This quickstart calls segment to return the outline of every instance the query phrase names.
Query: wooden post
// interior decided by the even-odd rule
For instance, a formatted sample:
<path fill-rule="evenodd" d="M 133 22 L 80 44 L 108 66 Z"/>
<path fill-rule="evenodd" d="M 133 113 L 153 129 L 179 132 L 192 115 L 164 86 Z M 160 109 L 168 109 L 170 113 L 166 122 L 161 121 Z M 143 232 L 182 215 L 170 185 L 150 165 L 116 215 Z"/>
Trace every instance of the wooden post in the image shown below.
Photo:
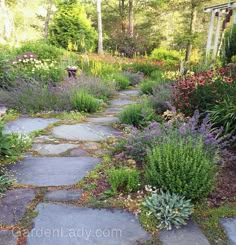
<path fill-rule="evenodd" d="M 208 37 L 206 51 L 206 63 L 207 61 L 207 60 L 211 51 L 212 37 L 213 32 L 214 28 L 214 22 L 215 12 L 214 9 L 211 13 L 210 25 L 208 33 Z"/>
<path fill-rule="evenodd" d="M 215 59 L 216 58 L 219 45 L 220 34 L 221 28 L 221 18 L 222 14 L 220 10 L 218 13 L 217 20 L 217 24 L 214 43 L 213 55 L 213 59 Z"/>

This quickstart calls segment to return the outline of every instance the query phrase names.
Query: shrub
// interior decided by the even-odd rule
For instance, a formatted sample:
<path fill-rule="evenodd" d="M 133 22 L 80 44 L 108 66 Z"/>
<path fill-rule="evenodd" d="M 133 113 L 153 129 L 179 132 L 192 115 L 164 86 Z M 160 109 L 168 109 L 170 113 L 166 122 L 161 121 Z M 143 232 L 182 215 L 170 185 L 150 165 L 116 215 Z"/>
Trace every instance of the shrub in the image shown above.
<path fill-rule="evenodd" d="M 160 229 L 164 229 L 171 230 L 173 225 L 177 228 L 178 228 L 182 225 L 186 225 L 186 221 L 193 212 L 193 205 L 192 205 L 190 200 L 187 200 L 183 197 L 176 194 L 171 194 L 168 192 L 164 193 L 162 192 L 159 194 L 153 193 L 152 195 L 146 198 L 143 204 L 146 207 L 150 210 L 148 214 L 149 215 L 154 215 L 157 220 L 158 224 L 157 228 Z"/>
<path fill-rule="evenodd" d="M 86 112 L 91 113 L 96 112 L 99 107 L 100 104 L 99 101 L 90 94 L 87 92 L 82 90 L 80 91 L 76 91 L 73 93 L 72 94 L 70 98 L 73 108 L 73 109 L 77 110 L 81 112 Z"/>
<path fill-rule="evenodd" d="M 176 82 L 173 97 L 174 103 L 177 109 L 187 115 L 192 115 L 195 110 L 198 109 L 202 112 L 212 109 L 216 104 L 220 102 L 227 96 L 234 98 L 236 95 L 235 89 L 236 85 L 236 81 L 227 75 L 230 73 L 229 67 L 225 68 L 217 69 L 206 72 L 199 73 L 193 74 L 188 73 L 186 77 L 183 80 Z"/>
<path fill-rule="evenodd" d="M 144 126 L 148 124 L 146 123 L 154 119 L 154 110 L 147 105 L 139 104 L 133 104 L 135 105 L 130 105 L 125 108 L 119 115 L 119 119 L 121 123 L 125 124 L 129 124 L 134 126 L 137 127 Z"/>
<path fill-rule="evenodd" d="M 39 83 L 35 81 L 19 81 L 15 87 L 8 90 L 9 91 L 0 90 L 0 102 L 8 105 L 11 109 L 15 109 L 25 113 L 25 112 L 30 113 L 35 113 L 45 111 L 61 111 L 70 109 L 70 103 L 68 93 L 65 91 L 61 92 L 57 92 L 55 88 L 49 84 L 50 85 L 44 85 Z"/>
<path fill-rule="evenodd" d="M 124 75 L 129 78 L 130 84 L 132 86 L 134 86 L 140 83 L 144 78 L 144 74 L 141 72 L 134 73 L 132 72 L 126 71 L 122 73 L 124 74 Z"/>
<path fill-rule="evenodd" d="M 86 91 L 95 97 L 106 101 L 115 94 L 116 90 L 116 86 L 115 82 L 111 81 L 103 81 L 99 78 L 94 77 L 81 75 L 75 80 L 70 80 L 68 81 L 64 84 L 60 86 L 60 87 L 62 91 L 75 90 L 84 90 Z"/>
<path fill-rule="evenodd" d="M 219 150 L 222 150 L 228 145 L 226 137 L 220 137 L 222 131 L 218 129 L 212 130 L 212 125 L 207 116 L 204 120 L 200 120 L 200 115 L 198 111 L 196 111 L 193 117 L 186 122 L 175 123 L 175 121 L 171 121 L 162 125 L 156 122 L 152 122 L 146 127 L 142 130 L 132 127 L 128 130 L 125 136 L 121 138 L 117 148 L 124 153 L 127 157 L 135 160 L 139 165 L 143 166 L 144 160 L 146 159 L 148 150 L 154 146 L 160 144 L 170 135 L 170 137 L 174 134 L 183 139 L 183 140 L 187 137 L 191 137 L 196 140 L 203 139 L 204 144 L 204 148 L 215 161 L 219 160 L 218 155 Z"/>
<path fill-rule="evenodd" d="M 130 82 L 129 78 L 121 73 L 114 73 L 116 74 L 112 74 L 108 77 L 112 80 L 116 82 L 117 87 L 121 90 L 128 88 L 130 84 Z"/>
<path fill-rule="evenodd" d="M 65 72 L 63 67 L 56 61 L 54 61 L 50 59 L 43 59 L 41 60 L 36 57 L 34 53 L 26 53 L 17 57 L 12 63 L 11 71 L 17 79 L 24 79 L 29 80 L 33 79 L 45 84 L 59 82 L 63 80 Z"/>
<path fill-rule="evenodd" d="M 236 134 L 236 103 L 235 98 L 225 98 L 223 101 L 217 104 L 209 111 L 211 120 L 213 124 L 213 127 L 223 127 L 225 135 L 226 134 Z"/>
<path fill-rule="evenodd" d="M 156 81 L 148 79 L 147 79 L 143 81 L 140 88 L 143 94 L 151 94 L 153 93 L 153 89 L 157 83 Z"/>
<path fill-rule="evenodd" d="M 49 41 L 56 46 L 71 50 L 82 52 L 85 51 L 93 51 L 95 47 L 95 44 L 97 36 L 95 31 L 86 15 L 84 8 L 80 4 L 73 0 L 68 1 L 59 3 L 58 10 L 55 15 L 53 19 L 52 23 L 49 29 Z"/>
<path fill-rule="evenodd" d="M 164 48 L 156 48 L 158 49 L 154 49 L 151 54 L 151 57 L 156 60 L 163 61 L 180 61 L 181 57 L 181 55 L 178 51 L 174 50 L 168 50 Z"/>
<path fill-rule="evenodd" d="M 226 64 L 231 62 L 231 58 L 235 55 L 236 55 L 236 45 L 234 40 L 236 33 L 236 26 L 233 24 L 231 27 L 226 30 L 223 42 L 222 54 L 221 55 L 223 59 Z"/>
<path fill-rule="evenodd" d="M 145 167 L 145 179 L 146 183 L 157 188 L 161 188 L 165 191 L 169 191 L 172 193 L 176 193 L 190 199 L 195 200 L 201 199 L 208 196 L 209 193 L 213 190 L 215 177 L 215 163 L 213 158 L 208 154 L 206 152 L 202 138 L 194 139 L 191 137 L 182 138 L 175 135 L 168 135 L 164 140 L 157 145 L 148 153 L 147 160 Z"/>
<path fill-rule="evenodd" d="M 11 142 L 10 141 L 8 137 L 8 135 L 3 134 L 4 126 L 4 125 L 1 121 L 0 123 L 0 160 L 12 155 L 16 154 L 15 153 L 12 148 Z"/>
<path fill-rule="evenodd" d="M 172 110 L 172 107 L 170 102 L 172 99 L 173 90 L 173 86 L 169 83 L 165 83 L 163 84 L 158 84 L 152 88 L 152 94 L 148 99 L 151 106 L 155 111 L 158 114 L 162 114 L 167 110 Z"/>
<path fill-rule="evenodd" d="M 137 169 L 125 168 L 121 168 L 117 169 L 113 168 L 109 170 L 107 174 L 109 183 L 111 186 L 112 191 L 115 193 L 118 191 L 122 191 L 130 193 L 130 192 L 138 190 L 140 182 L 140 175 L 138 170 Z"/>
<path fill-rule="evenodd" d="M 54 60 L 59 62 L 61 59 L 65 51 L 65 50 L 58 48 L 55 46 L 42 40 L 39 41 L 29 42 L 25 43 L 19 48 L 16 49 L 16 53 L 19 55 L 30 52 L 36 55 L 37 55 L 38 59 L 41 60 L 48 60 L 46 59 Z"/>
<path fill-rule="evenodd" d="M 141 72 L 146 76 L 150 76 L 152 73 L 153 72 L 157 70 L 160 70 L 160 65 L 158 64 L 154 64 L 150 62 L 146 61 L 148 62 L 138 62 L 134 63 L 130 66 L 129 64 L 128 67 L 123 67 L 127 69 L 127 68 L 131 68 L 134 72 Z"/>

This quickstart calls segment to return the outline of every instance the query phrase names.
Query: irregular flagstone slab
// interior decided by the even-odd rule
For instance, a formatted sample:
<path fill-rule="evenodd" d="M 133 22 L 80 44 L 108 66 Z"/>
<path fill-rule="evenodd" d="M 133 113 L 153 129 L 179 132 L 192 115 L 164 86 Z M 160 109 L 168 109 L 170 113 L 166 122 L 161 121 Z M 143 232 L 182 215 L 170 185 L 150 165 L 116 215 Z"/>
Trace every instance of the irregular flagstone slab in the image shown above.
<path fill-rule="evenodd" d="M 4 231 L 0 231 L 0 245 L 17 245 L 17 237 L 12 231 L 2 230 Z"/>
<path fill-rule="evenodd" d="M 73 149 L 79 146 L 78 144 L 33 144 L 32 149 L 32 150 L 37 152 L 42 155 L 57 155 L 65 152 L 71 149 Z"/>
<path fill-rule="evenodd" d="M 174 229 L 170 231 L 164 230 L 163 229 L 160 233 L 160 239 L 163 243 L 163 245 L 210 245 L 210 244 L 205 236 L 196 224 L 190 221 L 186 226 L 183 226 L 179 229 Z"/>
<path fill-rule="evenodd" d="M 34 138 L 34 143 L 41 143 L 50 142 L 54 142 L 58 140 L 50 136 L 44 135 L 42 135 Z"/>
<path fill-rule="evenodd" d="M 62 202 L 77 201 L 79 200 L 82 194 L 83 193 L 79 191 L 67 190 L 59 190 L 57 191 L 52 191 L 48 192 L 45 196 L 45 200 L 48 201 Z"/>
<path fill-rule="evenodd" d="M 138 96 L 140 93 L 140 91 L 139 90 L 125 90 L 127 91 L 122 91 L 121 95 L 122 94 L 134 96 Z"/>
<path fill-rule="evenodd" d="M 121 107 L 112 107 L 107 109 L 106 109 L 104 113 L 105 114 L 118 114 L 124 109 Z"/>
<path fill-rule="evenodd" d="M 118 122 L 120 120 L 116 117 L 98 117 L 96 118 L 88 118 L 88 122 L 96 123 L 100 123 L 107 124 Z"/>
<path fill-rule="evenodd" d="M 53 131 L 53 135 L 57 138 L 59 138 L 69 140 L 90 141 L 100 141 L 104 140 L 108 137 L 113 135 L 118 131 L 109 126 L 99 125 L 95 125 L 87 123 L 83 123 L 85 124 L 65 125 L 59 126 L 54 128 Z"/>
<path fill-rule="evenodd" d="M 142 229 L 136 217 L 132 214 L 127 212 L 123 212 L 119 210 L 95 209 L 52 204 L 40 204 L 36 207 L 39 214 L 34 220 L 34 228 L 29 235 L 27 241 L 27 245 L 69 245 L 73 244 L 84 245 L 133 245 L 146 240 L 150 238 L 148 234 Z M 39 237 L 35 232 L 40 229 L 41 229 L 43 235 Z M 46 230 L 51 232 L 46 234 Z"/>
<path fill-rule="evenodd" d="M 112 100 L 110 104 L 113 106 L 123 106 L 135 103 L 135 101 L 123 99 L 119 99 L 115 100 Z"/>
<path fill-rule="evenodd" d="M 78 148 L 75 149 L 74 148 L 71 152 L 70 150 L 70 156 L 77 157 L 84 157 L 89 156 L 89 153 L 86 151 L 82 149 Z"/>
<path fill-rule="evenodd" d="M 13 177 L 11 178 L 16 179 L 17 183 L 38 186 L 59 186 L 70 185 L 74 184 L 86 176 L 88 172 L 92 170 L 101 160 L 99 158 L 87 157 L 35 157 L 31 158 L 27 158 L 20 162 L 11 166 L 10 169 L 10 173 Z"/>
<path fill-rule="evenodd" d="M 36 194 L 36 190 L 30 189 L 16 189 L 14 190 L 8 190 L 2 198 L 0 198 L 0 224 L 4 224 L 11 225 L 16 224 L 23 216 L 26 210 L 27 205 L 34 199 Z"/>
<path fill-rule="evenodd" d="M 220 220 L 221 225 L 222 225 L 225 230 L 228 237 L 231 243 L 231 245 L 236 245 L 236 218 L 224 218 Z"/>
<path fill-rule="evenodd" d="M 49 119 L 37 118 L 36 118 L 20 118 L 12 122 L 7 123 L 4 130 L 4 133 L 22 133 L 29 134 L 34 131 L 41 130 L 46 128 L 51 124 L 56 122 L 60 120 L 52 118 Z"/>

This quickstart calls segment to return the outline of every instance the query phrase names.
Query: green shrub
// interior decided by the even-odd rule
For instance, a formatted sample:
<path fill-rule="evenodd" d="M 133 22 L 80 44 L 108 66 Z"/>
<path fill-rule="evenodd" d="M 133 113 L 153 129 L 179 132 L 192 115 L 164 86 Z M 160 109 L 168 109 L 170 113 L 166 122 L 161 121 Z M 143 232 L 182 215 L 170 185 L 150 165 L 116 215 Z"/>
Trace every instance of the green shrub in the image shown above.
<path fill-rule="evenodd" d="M 99 107 L 100 104 L 99 101 L 90 94 L 87 92 L 82 90 L 80 91 L 76 91 L 73 93 L 72 94 L 70 99 L 73 107 L 73 109 L 77 110 L 81 112 L 85 112 L 92 113 L 97 111 Z"/>
<path fill-rule="evenodd" d="M 223 101 L 215 105 L 212 110 L 209 111 L 210 115 L 211 121 L 214 127 L 223 127 L 225 135 L 226 134 L 230 134 L 235 135 L 236 133 L 236 103 L 235 98 L 225 98 Z"/>
<path fill-rule="evenodd" d="M 161 61 L 179 61 L 181 59 L 181 55 L 178 51 L 174 50 L 168 50 L 164 48 L 156 48 L 158 49 L 154 49 L 151 54 L 151 57 L 156 60 Z"/>
<path fill-rule="evenodd" d="M 14 149 L 13 151 L 11 143 L 10 141 L 8 135 L 4 134 L 3 135 L 4 125 L 1 121 L 0 123 L 0 160 L 5 158 L 7 157 L 15 154 Z"/>
<path fill-rule="evenodd" d="M 16 49 L 16 53 L 19 55 L 26 53 L 31 52 L 37 56 L 39 60 L 44 60 L 48 59 L 53 60 L 60 61 L 65 51 L 65 50 L 58 48 L 55 46 L 42 40 L 41 41 L 37 41 L 24 43 L 21 47 Z"/>
<path fill-rule="evenodd" d="M 170 134 L 157 145 L 148 153 L 146 166 L 145 167 L 145 177 L 146 183 L 156 187 L 161 188 L 165 191 L 169 191 L 172 193 L 176 193 L 192 200 L 201 199 L 205 197 L 213 190 L 215 177 L 215 166 L 214 159 L 208 153 L 207 155 L 202 138 L 192 139 L 191 137 L 183 138 Z"/>
<path fill-rule="evenodd" d="M 130 84 L 130 81 L 128 77 L 120 73 L 116 73 L 111 75 L 112 81 L 113 79 L 116 83 L 118 88 L 122 90 L 128 88 Z"/>
<path fill-rule="evenodd" d="M 221 53 L 221 55 L 223 59 L 225 64 L 226 64 L 230 63 L 233 56 L 236 55 L 236 45 L 235 41 L 236 31 L 236 25 L 234 24 L 228 28 L 225 33 L 223 41 L 223 47 Z"/>
<path fill-rule="evenodd" d="M 8 179 L 5 175 L 0 175 L 0 198 L 2 193 L 3 194 L 6 190 L 7 191 L 8 188 L 12 185 L 12 181 Z"/>
<path fill-rule="evenodd" d="M 171 194 L 168 192 L 164 193 L 162 191 L 159 195 L 155 193 L 145 199 L 143 205 L 149 209 L 148 215 L 154 215 L 157 220 L 158 224 L 157 228 L 160 229 L 164 229 L 171 230 L 173 225 L 177 228 L 178 228 L 182 225 L 186 225 L 186 221 L 193 212 L 193 205 L 192 205 L 190 200 L 185 200 L 185 198 L 180 196 L 176 194 Z"/>
<path fill-rule="evenodd" d="M 121 123 L 125 124 L 129 124 L 135 126 L 135 127 L 144 126 L 150 121 L 154 119 L 155 116 L 154 113 L 153 109 L 146 105 L 140 104 L 133 104 L 135 105 L 130 105 L 125 108 L 119 115 L 119 119 Z"/>
<path fill-rule="evenodd" d="M 135 72 L 140 72 L 144 73 L 145 76 L 150 76 L 152 72 L 159 70 L 160 70 L 160 66 L 154 64 L 149 62 L 145 63 L 138 62 L 140 63 L 135 63 L 131 65 L 124 65 L 124 69 L 131 69 Z"/>
<path fill-rule="evenodd" d="M 150 78 L 158 82 L 162 82 L 160 81 L 164 80 L 163 77 L 163 72 L 160 70 L 155 70 L 151 73 L 150 77 L 152 77 Z"/>
<path fill-rule="evenodd" d="M 58 10 L 55 15 L 49 29 L 49 41 L 56 46 L 75 51 L 83 52 L 86 51 L 92 51 L 95 49 L 97 36 L 95 29 L 92 26 L 90 21 L 87 17 L 84 9 L 82 5 L 78 3 L 74 0 L 69 0 L 71 1 L 62 2 L 58 4 Z"/>
<path fill-rule="evenodd" d="M 138 170 L 137 169 L 125 168 L 121 168 L 117 169 L 113 168 L 109 170 L 107 174 L 109 183 L 111 186 L 112 191 L 115 193 L 118 191 L 121 191 L 130 193 L 130 192 L 138 190 L 140 183 L 140 175 Z"/>
<path fill-rule="evenodd" d="M 153 93 L 153 89 L 157 83 L 156 81 L 148 79 L 144 80 L 141 84 L 141 87 L 140 88 L 143 94 L 151 94 Z"/>

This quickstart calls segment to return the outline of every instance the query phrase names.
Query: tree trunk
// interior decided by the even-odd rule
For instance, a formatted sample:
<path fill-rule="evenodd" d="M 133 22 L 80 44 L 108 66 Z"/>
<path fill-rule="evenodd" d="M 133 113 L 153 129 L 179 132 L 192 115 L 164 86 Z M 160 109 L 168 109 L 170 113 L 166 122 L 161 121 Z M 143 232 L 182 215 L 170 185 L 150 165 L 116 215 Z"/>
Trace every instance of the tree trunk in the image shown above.
<path fill-rule="evenodd" d="M 119 9 L 121 21 L 121 29 L 124 34 L 126 31 L 125 15 L 125 0 L 119 0 Z"/>
<path fill-rule="evenodd" d="M 192 7 L 191 13 L 190 26 L 189 34 L 190 38 L 187 44 L 185 57 L 185 61 L 188 62 L 190 60 L 192 49 L 192 37 L 195 32 L 195 27 L 197 14 L 196 7 Z"/>
<path fill-rule="evenodd" d="M 48 39 L 49 27 L 51 17 L 52 11 L 53 0 L 48 0 L 47 14 L 46 17 L 44 27 L 44 35 L 46 40 Z"/>
<path fill-rule="evenodd" d="M 11 37 L 12 31 L 12 27 L 9 15 L 6 7 L 5 0 L 1 0 L 1 8 L 4 21 L 4 23 L 3 36 L 5 40 L 9 40 Z"/>
<path fill-rule="evenodd" d="M 97 0 L 97 10 L 98 26 L 98 54 L 102 55 L 104 51 L 103 50 L 103 36 L 102 21 L 102 12 L 101 10 L 102 0 Z"/>
<path fill-rule="evenodd" d="M 134 33 L 134 0 L 129 0 L 129 33 L 130 37 L 133 37 Z"/>

